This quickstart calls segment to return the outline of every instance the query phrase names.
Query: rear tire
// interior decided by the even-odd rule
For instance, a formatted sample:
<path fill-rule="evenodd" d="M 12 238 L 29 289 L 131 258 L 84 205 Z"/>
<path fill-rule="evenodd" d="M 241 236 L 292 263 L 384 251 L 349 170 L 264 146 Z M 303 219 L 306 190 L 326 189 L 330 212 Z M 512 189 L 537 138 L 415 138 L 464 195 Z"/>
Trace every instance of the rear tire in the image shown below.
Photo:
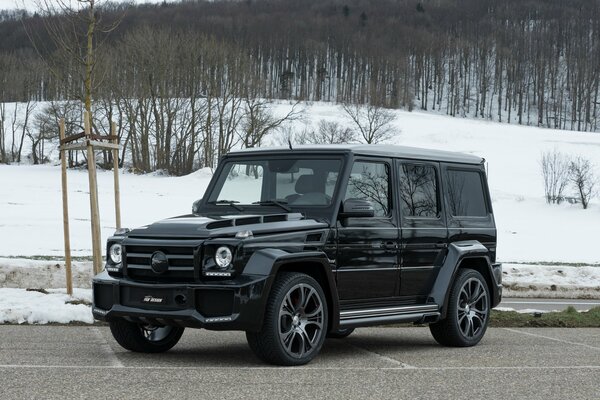
<path fill-rule="evenodd" d="M 158 353 L 167 351 L 177 344 L 184 332 L 184 328 L 171 326 L 154 326 L 134 323 L 120 318 L 109 321 L 111 332 L 116 341 L 124 348 L 133 352 L 152 353 Z"/>
<path fill-rule="evenodd" d="M 327 334 L 327 338 L 342 339 L 347 337 L 354 332 L 355 328 L 341 328 L 343 329 L 339 329 L 336 331 L 330 332 Z"/>
<path fill-rule="evenodd" d="M 328 310 L 325 294 L 317 281 L 308 275 L 294 272 L 281 272 L 275 279 L 268 299 L 262 329 L 258 332 L 246 332 L 248 344 L 257 357 L 268 363 L 287 366 L 302 365 L 308 363 L 319 353 L 326 336 L 328 319 Z"/>
<path fill-rule="evenodd" d="M 448 302 L 447 315 L 445 319 L 429 325 L 433 337 L 441 345 L 457 347 L 467 347 L 477 345 L 484 335 L 489 322 L 490 306 L 490 294 L 486 281 L 478 271 L 470 269 L 460 269 L 451 288 Z"/>

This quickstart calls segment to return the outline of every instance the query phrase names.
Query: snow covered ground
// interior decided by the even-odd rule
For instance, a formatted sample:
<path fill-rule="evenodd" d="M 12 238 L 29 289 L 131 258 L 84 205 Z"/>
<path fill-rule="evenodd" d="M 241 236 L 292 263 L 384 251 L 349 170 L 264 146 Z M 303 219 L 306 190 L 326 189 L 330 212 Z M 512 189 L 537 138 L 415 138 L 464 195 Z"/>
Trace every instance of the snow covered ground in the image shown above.
<path fill-rule="evenodd" d="M 597 176 L 600 176 L 600 134 L 554 130 L 495 123 L 481 120 L 463 119 L 418 112 L 397 111 L 394 124 L 398 133 L 390 142 L 405 145 L 463 152 L 482 156 L 488 161 L 489 179 L 499 236 L 497 257 L 504 262 L 550 262 L 600 264 L 600 254 L 596 249 L 600 235 L 600 202 L 595 198 L 589 210 L 582 210 L 579 205 L 550 206 L 545 203 L 539 161 L 542 151 L 557 149 L 568 154 L 585 156 L 595 163 Z M 62 217 L 60 187 L 60 170 L 58 166 L 0 165 L 0 256 L 62 256 Z M 211 176 L 210 170 L 203 170 L 184 177 L 167 177 L 156 174 L 140 176 L 126 173 L 121 176 L 123 226 L 134 227 L 175 215 L 189 212 L 192 202 L 201 196 Z M 90 256 L 90 244 L 88 182 L 85 170 L 68 171 L 73 255 Z M 112 192 L 112 171 L 102 171 L 98 175 L 103 239 L 114 231 L 114 216 Z M 316 126 L 321 119 L 333 120 L 347 126 L 351 126 L 340 107 L 326 102 L 307 105 L 307 123 Z M 291 106 L 283 101 L 272 108 L 276 114 L 284 114 Z M 295 129 L 303 129 L 305 122 L 296 122 Z"/>
<path fill-rule="evenodd" d="M 579 205 L 550 206 L 545 203 L 539 161 L 542 151 L 557 149 L 567 154 L 583 156 L 593 161 L 596 167 L 596 175 L 600 177 L 600 134 L 553 130 L 450 117 L 418 112 L 395 111 L 397 118 L 394 124 L 398 133 L 390 142 L 397 144 L 463 152 L 483 156 L 488 162 L 489 180 L 498 231 L 498 259 L 505 263 L 507 293 L 518 296 L 542 294 L 554 297 L 564 297 L 568 293 L 596 297 L 600 296 L 600 253 L 598 249 L 600 234 L 600 201 L 594 199 L 589 210 L 582 210 Z M 60 168 L 56 165 L 35 166 L 25 165 L 0 165 L 0 287 L 61 288 L 63 244 L 60 180 Z M 120 176 L 123 226 L 135 227 L 168 217 L 190 212 L 192 201 L 201 198 L 211 176 L 211 171 L 206 169 L 183 177 L 168 177 L 157 174 L 139 175 L 124 173 Z M 68 174 L 70 196 L 71 246 L 75 257 L 89 257 L 91 253 L 89 217 L 88 179 L 85 170 L 70 170 Z M 111 171 L 98 171 L 103 241 L 115 231 Z M 315 127 L 321 119 L 336 121 L 345 126 L 351 126 L 340 107 L 332 104 L 315 103 L 307 106 L 307 122 L 298 122 L 294 129 L 301 130 L 306 123 Z M 88 287 L 91 267 L 88 261 L 75 262 L 75 286 Z M 273 107 L 275 114 L 282 114 L 291 108 L 283 101 Z M 4 298 L 10 293 L 0 291 L 0 304 L 8 304 Z M 548 264 L 554 265 L 526 265 L 521 263 Z M 41 261 L 31 260 L 36 255 Z"/>
<path fill-rule="evenodd" d="M 75 289 L 73 296 L 67 296 L 65 289 L 49 289 L 43 292 L 33 290 L 6 288 L 0 288 L 0 323 L 37 324 L 82 322 L 90 324 L 94 322 L 90 307 L 92 296 L 91 289 Z"/>
<path fill-rule="evenodd" d="M 600 267 L 596 266 L 534 265 L 504 263 L 503 268 L 503 296 L 508 297 L 531 297 L 554 298 L 600 298 Z"/>

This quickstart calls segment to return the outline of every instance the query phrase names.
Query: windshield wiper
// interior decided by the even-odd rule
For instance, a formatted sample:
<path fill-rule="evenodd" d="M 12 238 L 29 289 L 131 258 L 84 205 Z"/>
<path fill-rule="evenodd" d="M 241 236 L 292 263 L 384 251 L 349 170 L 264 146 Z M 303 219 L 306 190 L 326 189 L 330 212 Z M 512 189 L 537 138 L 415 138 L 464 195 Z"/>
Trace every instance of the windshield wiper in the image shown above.
<path fill-rule="evenodd" d="M 241 207 L 236 205 L 236 203 L 239 203 L 239 201 L 231 200 L 219 200 L 215 201 L 211 201 L 207 203 L 210 204 L 217 205 L 221 204 L 225 204 L 230 206 L 234 208 L 239 211 L 243 211 L 245 210 Z"/>
<path fill-rule="evenodd" d="M 264 205 L 268 206 L 270 205 L 274 205 L 278 206 L 288 212 L 293 212 L 290 208 L 286 206 L 287 202 L 285 201 L 274 200 L 272 199 L 273 200 L 268 200 L 253 202 L 252 204 Z"/>

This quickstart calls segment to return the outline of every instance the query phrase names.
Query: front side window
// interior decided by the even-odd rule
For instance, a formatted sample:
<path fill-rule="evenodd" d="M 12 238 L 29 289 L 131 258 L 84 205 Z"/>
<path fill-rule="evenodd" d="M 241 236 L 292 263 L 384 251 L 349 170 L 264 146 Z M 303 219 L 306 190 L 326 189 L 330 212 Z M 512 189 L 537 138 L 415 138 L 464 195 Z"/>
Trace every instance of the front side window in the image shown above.
<path fill-rule="evenodd" d="M 228 161 L 223 168 L 215 186 L 208 199 L 208 203 L 218 204 L 223 203 L 232 203 L 246 205 L 274 202 L 291 206 L 328 206 L 332 203 L 332 199 L 337 182 L 342 163 L 340 159 L 322 159 L 289 158 L 285 159 L 271 159 Z"/>
<path fill-rule="evenodd" d="M 371 202 L 375 210 L 375 216 L 385 216 L 389 215 L 390 208 L 389 187 L 389 168 L 387 164 L 378 162 L 367 162 L 359 161 L 354 163 L 348 184 L 346 194 L 344 201 L 351 198 L 358 199 L 363 199 Z"/>
<path fill-rule="evenodd" d="M 481 178 L 481 174 L 477 171 L 455 170 L 448 170 L 447 175 L 446 194 L 449 212 L 453 216 L 459 217 L 463 216 L 472 217 L 483 217 L 488 215 L 483 188 L 483 183 Z"/>
<path fill-rule="evenodd" d="M 400 166 L 399 183 L 401 210 L 403 217 L 434 218 L 438 217 L 439 211 L 437 189 L 436 171 L 434 167 L 429 165 L 409 164 L 403 164 Z"/>

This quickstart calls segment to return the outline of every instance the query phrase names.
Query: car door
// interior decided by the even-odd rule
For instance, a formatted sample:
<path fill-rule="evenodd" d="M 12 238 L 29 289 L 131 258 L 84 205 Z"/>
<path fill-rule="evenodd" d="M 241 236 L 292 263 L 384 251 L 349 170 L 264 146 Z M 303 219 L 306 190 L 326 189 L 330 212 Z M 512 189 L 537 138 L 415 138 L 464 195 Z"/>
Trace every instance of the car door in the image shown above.
<path fill-rule="evenodd" d="M 392 162 L 388 159 L 372 159 L 367 158 L 354 160 L 344 199 L 357 198 L 368 200 L 374 205 L 375 217 L 357 218 L 346 218 L 337 222 L 338 239 L 337 276 L 338 291 L 341 302 L 348 304 L 354 300 L 391 298 L 397 295 L 397 287 L 399 268 L 397 251 L 399 236 L 397 220 L 395 215 L 391 193 Z"/>
<path fill-rule="evenodd" d="M 398 180 L 397 188 L 400 213 L 401 217 L 400 238 L 400 282 L 399 295 L 404 298 L 409 298 L 418 303 L 425 302 L 437 275 L 439 267 L 445 254 L 448 241 L 448 236 L 441 193 L 440 165 L 436 162 L 430 162 L 407 160 L 396 160 L 396 169 Z"/>
<path fill-rule="evenodd" d="M 489 194 L 487 187 L 483 165 L 442 164 L 442 171 L 444 178 L 444 188 L 449 241 L 477 240 L 489 249 L 492 259 L 495 259 L 496 245 L 496 231 Z"/>

